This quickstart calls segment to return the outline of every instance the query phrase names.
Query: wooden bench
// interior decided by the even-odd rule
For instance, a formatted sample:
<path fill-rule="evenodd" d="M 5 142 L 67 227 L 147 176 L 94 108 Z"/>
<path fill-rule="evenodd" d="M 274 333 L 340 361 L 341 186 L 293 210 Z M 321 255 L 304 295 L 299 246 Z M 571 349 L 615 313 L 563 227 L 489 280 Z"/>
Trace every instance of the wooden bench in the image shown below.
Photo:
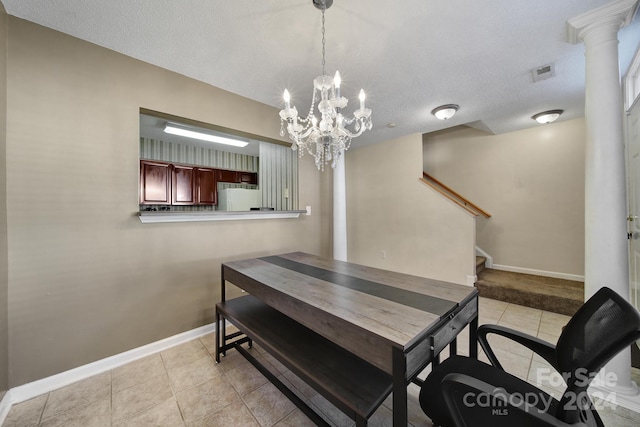
<path fill-rule="evenodd" d="M 234 299 L 221 302 L 216 305 L 217 330 L 216 345 L 216 361 L 220 363 L 220 356 L 230 349 L 235 348 L 280 389 L 289 398 L 297 404 L 301 403 L 307 408 L 301 407 L 302 411 L 318 425 L 329 425 L 242 346 L 245 342 L 251 345 L 251 340 L 256 342 L 275 358 L 348 416 L 356 421 L 356 426 L 366 426 L 368 419 L 392 391 L 392 377 L 386 373 L 250 295 Z M 237 327 L 240 333 L 226 335 L 224 328 L 224 318 Z"/>

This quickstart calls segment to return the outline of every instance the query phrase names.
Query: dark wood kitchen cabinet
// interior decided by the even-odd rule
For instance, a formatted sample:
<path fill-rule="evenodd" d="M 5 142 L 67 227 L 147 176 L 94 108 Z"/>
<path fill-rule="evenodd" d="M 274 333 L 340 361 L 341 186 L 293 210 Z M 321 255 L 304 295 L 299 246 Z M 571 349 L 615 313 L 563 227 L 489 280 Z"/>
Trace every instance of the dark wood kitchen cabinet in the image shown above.
<path fill-rule="evenodd" d="M 215 205 L 217 202 L 217 189 L 216 170 L 209 168 L 202 168 L 184 165 L 173 165 L 172 198 L 172 204 L 177 205 Z"/>
<path fill-rule="evenodd" d="M 140 163 L 140 204 L 147 204 L 167 205 L 171 204 L 171 165 L 166 163 L 142 160 Z"/>
<path fill-rule="evenodd" d="M 196 193 L 196 204 L 203 205 L 217 205 L 217 182 L 216 171 L 215 169 L 201 168 L 197 168 Z"/>
<path fill-rule="evenodd" d="M 257 185 L 257 173 L 201 167 L 190 165 L 173 164 L 167 162 L 148 160 L 140 160 L 140 203 L 150 205 L 217 205 L 217 182 Z"/>
<path fill-rule="evenodd" d="M 225 170 L 219 169 L 217 170 L 218 180 L 220 182 L 231 183 L 235 183 L 239 182 L 239 178 L 238 173 L 237 171 L 229 170 Z"/>
<path fill-rule="evenodd" d="M 172 165 L 172 205 L 191 205 L 195 204 L 196 172 L 194 167 L 192 166 Z"/>
<path fill-rule="evenodd" d="M 220 169 L 218 172 L 218 181 L 228 183 L 253 184 L 257 184 L 258 182 L 257 173 L 253 172 L 248 172 L 228 170 L 224 170 Z"/>
<path fill-rule="evenodd" d="M 256 185 L 258 184 L 258 180 L 257 173 L 251 172 L 239 172 L 239 182 L 245 184 L 251 184 Z"/>

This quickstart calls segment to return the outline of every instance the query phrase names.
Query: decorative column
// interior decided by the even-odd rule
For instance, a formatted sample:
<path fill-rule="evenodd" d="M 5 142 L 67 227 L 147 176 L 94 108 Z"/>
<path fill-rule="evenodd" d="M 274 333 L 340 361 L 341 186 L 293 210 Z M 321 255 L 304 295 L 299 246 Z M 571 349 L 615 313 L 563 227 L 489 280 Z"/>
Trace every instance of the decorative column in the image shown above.
<path fill-rule="evenodd" d="M 575 44 L 583 42 L 585 46 L 586 66 L 586 86 L 585 109 L 586 133 L 585 196 L 585 300 L 603 286 L 608 286 L 624 297 L 629 299 L 629 264 L 628 259 L 625 157 L 623 122 L 624 115 L 618 55 L 618 31 L 630 22 L 634 15 L 638 0 L 620 0 L 574 18 L 568 21 L 569 42 Z M 606 366 L 605 371 L 607 375 L 615 374 L 615 381 L 609 381 L 603 386 L 618 396 L 625 395 L 629 396 L 638 394 L 637 386 L 630 379 L 631 360 L 629 351 L 623 351 Z"/>
<path fill-rule="evenodd" d="M 333 257 L 338 260 L 347 261 L 347 225 L 346 202 L 346 186 L 345 163 L 345 153 L 342 151 L 333 171 Z"/>

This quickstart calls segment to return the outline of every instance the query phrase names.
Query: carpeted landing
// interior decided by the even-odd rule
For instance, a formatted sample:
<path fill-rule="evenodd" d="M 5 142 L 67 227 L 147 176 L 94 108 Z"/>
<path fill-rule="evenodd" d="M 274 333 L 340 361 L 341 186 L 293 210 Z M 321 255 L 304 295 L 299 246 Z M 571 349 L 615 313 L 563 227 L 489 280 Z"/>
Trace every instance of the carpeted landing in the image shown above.
<path fill-rule="evenodd" d="M 584 283 L 576 281 L 503 271 L 485 268 L 478 273 L 477 287 L 481 296 L 539 309 L 572 316 L 584 302 Z"/>

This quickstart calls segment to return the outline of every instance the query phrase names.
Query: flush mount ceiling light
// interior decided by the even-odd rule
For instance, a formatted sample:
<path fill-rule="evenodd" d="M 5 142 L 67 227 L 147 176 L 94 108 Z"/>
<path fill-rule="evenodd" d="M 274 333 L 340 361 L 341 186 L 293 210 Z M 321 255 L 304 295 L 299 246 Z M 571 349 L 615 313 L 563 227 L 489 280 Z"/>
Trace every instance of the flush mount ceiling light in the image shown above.
<path fill-rule="evenodd" d="M 536 120 L 538 123 L 543 124 L 547 124 L 552 122 L 559 118 L 559 117 L 563 112 L 563 110 L 550 110 L 543 112 L 539 113 L 532 116 L 532 119 Z"/>
<path fill-rule="evenodd" d="M 229 145 L 239 147 L 244 147 L 248 145 L 248 142 L 218 135 L 206 133 L 179 126 L 171 123 L 166 123 L 164 130 L 165 133 L 197 139 L 205 141 Z"/>
<path fill-rule="evenodd" d="M 338 71 L 333 78 L 327 75 L 325 69 L 325 11 L 333 4 L 333 0 L 312 0 L 313 5 L 322 11 L 322 75 L 315 78 L 310 111 L 306 117 L 299 117 L 296 107 L 291 105 L 291 98 L 289 92 L 285 88 L 284 95 L 285 108 L 280 111 L 281 125 L 280 135 L 284 137 L 285 131 L 293 142 L 291 147 L 294 151 L 298 150 L 301 158 L 305 150 L 315 158 L 315 164 L 319 170 L 324 170 L 324 166 L 330 162 L 332 167 L 336 167 L 336 162 L 341 154 L 349 148 L 352 139 L 361 135 L 364 131 L 372 129 L 371 113 L 370 109 L 365 108 L 365 94 L 362 89 L 359 94 L 360 106 L 354 112 L 352 118 L 344 117 L 341 110 L 347 106 L 348 100 L 340 94 L 341 77 Z M 316 103 L 320 116 L 319 122 L 314 113 Z"/>
<path fill-rule="evenodd" d="M 437 119 L 441 120 L 445 120 L 449 119 L 455 115 L 459 108 L 459 106 L 454 104 L 446 104 L 448 105 L 443 105 L 436 108 L 431 112 Z"/>

